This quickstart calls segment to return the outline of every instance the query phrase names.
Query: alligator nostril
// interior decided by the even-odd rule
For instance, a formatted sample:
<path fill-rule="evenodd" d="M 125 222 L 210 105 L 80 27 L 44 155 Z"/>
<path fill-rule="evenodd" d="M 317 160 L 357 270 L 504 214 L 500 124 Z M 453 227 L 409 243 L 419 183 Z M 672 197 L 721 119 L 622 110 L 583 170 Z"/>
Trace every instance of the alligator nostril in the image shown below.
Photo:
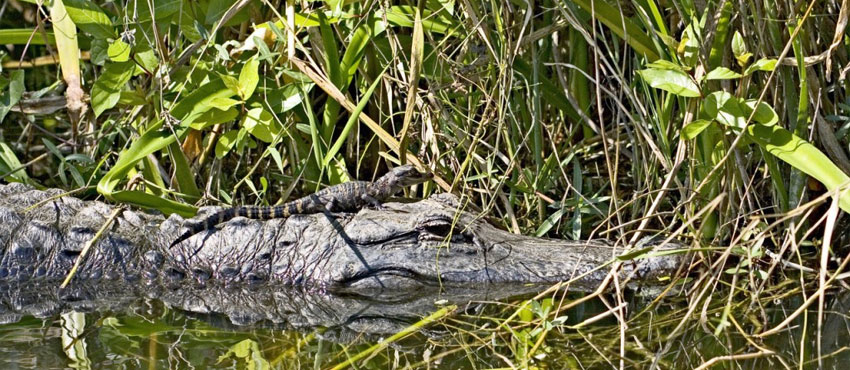
<path fill-rule="evenodd" d="M 263 253 L 258 256 L 261 260 L 270 260 L 271 258 L 271 253 L 265 252 L 267 253 Z"/>

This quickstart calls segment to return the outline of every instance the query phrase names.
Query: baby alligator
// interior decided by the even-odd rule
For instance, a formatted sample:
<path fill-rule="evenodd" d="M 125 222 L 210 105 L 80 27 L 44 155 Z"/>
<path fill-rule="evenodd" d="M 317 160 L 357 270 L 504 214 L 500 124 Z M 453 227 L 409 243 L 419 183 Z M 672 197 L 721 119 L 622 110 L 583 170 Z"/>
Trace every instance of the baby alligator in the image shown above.
<path fill-rule="evenodd" d="M 188 230 L 179 236 L 170 246 L 171 248 L 195 234 L 214 227 L 218 224 L 239 216 L 262 220 L 287 217 L 294 214 L 303 214 L 318 213 L 328 211 L 355 211 L 367 206 L 372 206 L 378 209 L 382 208 L 381 203 L 399 192 L 405 187 L 425 182 L 432 178 L 431 174 L 420 172 L 410 165 L 405 165 L 394 168 L 375 182 L 353 181 L 332 186 L 321 190 L 315 193 L 279 206 L 267 207 L 247 206 L 231 208 L 214 213 L 201 222 L 188 224 Z"/>

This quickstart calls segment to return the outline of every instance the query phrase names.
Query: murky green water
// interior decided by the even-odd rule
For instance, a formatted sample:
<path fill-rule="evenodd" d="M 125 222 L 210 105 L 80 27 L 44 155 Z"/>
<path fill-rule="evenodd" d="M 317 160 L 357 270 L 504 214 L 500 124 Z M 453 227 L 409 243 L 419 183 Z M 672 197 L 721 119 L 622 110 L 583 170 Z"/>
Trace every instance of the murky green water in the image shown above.
<path fill-rule="evenodd" d="M 157 299 L 138 299 L 122 309 L 83 313 L 71 311 L 44 318 L 21 317 L 19 321 L 0 326 L 0 365 L 3 369 L 116 368 L 307 368 L 326 369 L 343 363 L 415 323 L 425 315 L 417 308 L 407 312 L 404 305 L 422 308 L 418 300 L 389 305 L 382 304 L 362 305 L 364 299 L 358 296 L 355 314 L 348 313 L 339 321 L 340 307 L 352 307 L 351 301 L 313 301 L 298 312 L 288 312 L 291 322 L 261 321 L 251 325 L 235 325 L 232 317 L 215 313 L 201 315 L 175 309 Z M 494 368 L 535 366 L 545 368 L 608 368 L 620 366 L 621 325 L 599 298 L 550 316 L 557 307 L 581 296 L 572 294 L 532 302 L 522 299 L 462 305 L 450 316 L 376 350 L 356 361 L 357 368 Z M 846 319 L 850 297 L 831 298 L 827 313 L 819 327 L 816 311 L 801 316 L 779 334 L 763 339 L 745 338 L 734 328 L 714 334 L 721 317 L 722 305 L 707 310 L 704 318 L 681 319 L 688 308 L 683 302 L 655 304 L 652 310 L 642 311 L 651 300 L 636 297 L 625 304 L 631 318 L 625 327 L 624 367 L 649 368 L 653 362 L 661 368 L 692 368 L 716 356 L 753 354 L 767 349 L 777 354 L 732 362 L 722 361 L 722 368 L 798 367 L 817 368 L 818 333 L 820 333 L 821 367 L 841 369 L 850 361 L 850 325 Z M 778 324 L 802 302 L 792 299 L 765 308 L 765 313 Z M 743 328 L 757 334 L 756 328 L 735 315 Z M 664 338 L 682 323 L 681 335 Z M 589 319 L 594 322 L 578 329 L 574 326 Z M 607 305 L 617 305 L 615 297 L 606 297 Z M 432 301 L 433 311 L 439 310 L 439 299 Z M 326 315 L 314 313 L 337 308 Z M 321 322 L 323 317 L 335 319 Z"/>

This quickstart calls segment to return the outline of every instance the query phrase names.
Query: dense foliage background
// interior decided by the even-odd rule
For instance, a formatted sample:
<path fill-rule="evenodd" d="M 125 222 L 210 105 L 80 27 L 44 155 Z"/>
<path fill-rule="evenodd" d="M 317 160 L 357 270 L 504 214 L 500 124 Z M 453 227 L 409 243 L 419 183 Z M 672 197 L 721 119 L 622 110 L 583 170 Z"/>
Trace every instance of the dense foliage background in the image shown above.
<path fill-rule="evenodd" d="M 842 234 L 833 232 L 842 209 L 850 212 L 850 196 L 835 198 L 849 179 L 850 103 L 846 94 L 848 65 L 847 1 L 574 1 L 542 0 L 293 1 L 155 0 L 148 1 L 8 0 L 0 7 L 0 89 L 0 176 L 3 180 L 80 190 L 82 195 L 188 216 L 205 204 L 272 204 L 350 179 L 370 180 L 403 161 L 435 172 L 436 180 L 407 194 L 415 197 L 451 191 L 513 232 L 563 238 L 605 237 L 625 244 L 659 232 L 693 243 L 697 286 L 757 297 L 792 274 L 800 289 L 815 280 L 795 275 L 843 269 Z M 693 289 L 692 308 L 709 297 Z M 730 326 L 725 315 L 714 327 Z M 819 289 L 831 286 L 821 274 Z"/>

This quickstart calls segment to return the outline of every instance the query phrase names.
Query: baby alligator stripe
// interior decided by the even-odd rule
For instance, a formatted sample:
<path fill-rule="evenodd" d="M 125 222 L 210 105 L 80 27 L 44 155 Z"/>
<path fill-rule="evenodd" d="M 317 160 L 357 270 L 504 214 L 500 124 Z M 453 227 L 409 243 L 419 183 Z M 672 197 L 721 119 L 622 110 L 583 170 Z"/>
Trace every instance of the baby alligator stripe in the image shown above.
<path fill-rule="evenodd" d="M 210 215 L 202 221 L 185 225 L 188 229 L 178 237 L 168 248 L 171 248 L 196 234 L 239 216 L 263 220 L 288 217 L 294 214 L 307 214 L 328 211 L 355 211 L 367 206 L 381 208 L 381 203 L 399 192 L 406 187 L 428 181 L 433 175 L 420 172 L 410 165 L 404 165 L 395 168 L 374 182 L 353 181 L 329 187 L 312 194 L 278 206 L 268 207 L 244 206 L 229 208 Z"/>

